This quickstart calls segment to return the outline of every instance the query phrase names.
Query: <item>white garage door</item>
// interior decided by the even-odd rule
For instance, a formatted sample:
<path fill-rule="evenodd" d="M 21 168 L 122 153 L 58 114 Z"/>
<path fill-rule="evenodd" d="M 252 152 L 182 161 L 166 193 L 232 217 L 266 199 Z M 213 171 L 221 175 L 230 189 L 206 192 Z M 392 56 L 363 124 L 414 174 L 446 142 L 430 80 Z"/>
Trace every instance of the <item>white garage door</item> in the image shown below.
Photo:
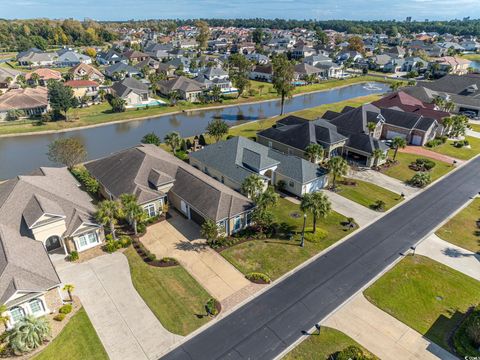
<path fill-rule="evenodd" d="M 422 145 L 422 137 L 418 135 L 413 135 L 413 136 L 411 141 L 413 145 L 417 145 L 418 146 Z"/>
<path fill-rule="evenodd" d="M 406 135 L 401 133 L 389 130 L 388 130 L 386 134 L 386 138 L 388 139 L 392 139 L 396 137 L 399 137 L 406 138 Z"/>

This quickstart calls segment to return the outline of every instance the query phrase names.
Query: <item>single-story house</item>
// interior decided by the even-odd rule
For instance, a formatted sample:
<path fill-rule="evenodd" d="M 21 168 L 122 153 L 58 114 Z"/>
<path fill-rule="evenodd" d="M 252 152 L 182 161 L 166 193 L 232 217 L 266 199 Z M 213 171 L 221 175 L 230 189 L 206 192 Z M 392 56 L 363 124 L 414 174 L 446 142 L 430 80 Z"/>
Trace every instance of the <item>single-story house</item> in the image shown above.
<path fill-rule="evenodd" d="M 157 83 L 158 87 L 158 92 L 165 96 L 169 96 L 172 92 L 177 91 L 180 95 L 180 99 L 185 100 L 191 102 L 196 102 L 199 100 L 199 96 L 205 89 L 205 85 L 195 80 L 181 76 L 166 80 L 162 80 Z"/>
<path fill-rule="evenodd" d="M 115 64 L 119 62 L 128 63 L 128 59 L 119 52 L 114 49 L 109 49 L 108 51 L 104 52 L 100 52 L 97 54 L 97 58 L 96 58 L 99 64 L 104 65 L 110 65 Z"/>
<path fill-rule="evenodd" d="M 145 60 L 149 58 L 149 55 L 140 51 L 135 50 L 131 49 L 129 49 L 123 52 L 123 56 L 127 58 L 130 63 L 135 64 L 136 64 Z"/>
<path fill-rule="evenodd" d="M 228 140 L 209 145 L 201 150 L 190 154 L 190 164 L 237 191 L 241 191 L 242 182 L 249 176 L 253 174 L 259 175 L 264 180 L 265 190 L 268 184 L 277 185 L 283 181 L 285 190 L 297 196 L 301 196 L 307 193 L 318 191 L 326 185 L 327 181 L 326 172 L 317 165 L 297 156 L 285 154 L 256 142 L 243 137 L 235 137 Z"/>
<path fill-rule="evenodd" d="M 38 87 L 34 88 L 27 88 L 13 89 L 0 96 L 0 120 L 5 120 L 7 116 L 8 111 L 13 110 L 19 110 L 24 112 L 25 116 L 38 116 L 47 112 L 49 108 L 48 95 L 48 90 L 43 87 Z"/>
<path fill-rule="evenodd" d="M 158 147 L 153 145 L 140 145 L 85 164 L 91 175 L 99 181 L 102 195 L 109 199 L 118 199 L 121 195 L 126 193 L 136 195 L 138 201 L 150 217 L 163 213 L 163 205 L 167 202 L 186 217 L 201 225 L 206 219 L 214 221 L 224 234 L 231 234 L 242 229 L 249 224 L 254 205 L 250 200 L 209 176 Z"/>
<path fill-rule="evenodd" d="M 53 66 L 55 61 L 58 57 L 57 53 L 53 52 L 44 52 L 38 49 L 34 48 L 18 54 L 17 59 L 18 65 L 23 66 L 30 66 L 34 67 L 43 66 Z"/>
<path fill-rule="evenodd" d="M 250 79 L 255 80 L 270 82 L 272 81 L 273 75 L 273 68 L 271 64 L 267 64 L 265 65 L 256 65 L 252 70 L 249 75 Z"/>
<path fill-rule="evenodd" d="M 57 52 L 58 56 L 55 60 L 54 65 L 58 67 L 70 67 L 75 66 L 81 63 L 88 64 L 92 64 L 92 59 L 88 56 L 69 49 L 62 49 Z"/>
<path fill-rule="evenodd" d="M 125 100 L 127 107 L 134 107 L 140 105 L 145 102 L 149 101 L 149 87 L 145 84 L 134 78 L 126 78 L 121 81 L 114 83 L 111 89 L 114 94 L 119 97 Z"/>
<path fill-rule="evenodd" d="M 306 63 L 301 63 L 296 65 L 295 64 L 294 70 L 295 74 L 295 78 L 299 80 L 306 80 L 311 76 L 315 77 L 316 78 L 320 78 L 322 75 L 323 71 L 320 69 L 314 66 L 310 65 Z"/>
<path fill-rule="evenodd" d="M 0 93 L 4 90 L 8 89 L 11 85 L 15 83 L 18 76 L 22 74 L 22 72 L 13 69 L 5 68 L 0 68 Z"/>
<path fill-rule="evenodd" d="M 134 67 L 123 62 L 118 62 L 111 65 L 104 69 L 104 71 L 105 75 L 113 79 L 117 80 L 122 79 L 126 77 L 131 77 L 135 75 L 140 76 L 142 74 L 141 70 Z"/>
<path fill-rule="evenodd" d="M 69 71 L 73 76 L 73 80 L 85 80 L 85 79 L 97 82 L 98 83 L 104 83 L 105 77 L 98 69 L 91 65 L 81 63 L 69 70 Z"/>
<path fill-rule="evenodd" d="M 48 80 L 53 80 L 58 81 L 62 80 L 62 76 L 60 72 L 58 71 L 47 68 L 41 68 L 37 69 L 32 72 L 26 74 L 25 77 L 26 81 L 31 85 L 36 85 L 45 86 L 46 88 Z M 38 80 L 36 84 L 32 77 L 35 73 L 36 75 Z"/>

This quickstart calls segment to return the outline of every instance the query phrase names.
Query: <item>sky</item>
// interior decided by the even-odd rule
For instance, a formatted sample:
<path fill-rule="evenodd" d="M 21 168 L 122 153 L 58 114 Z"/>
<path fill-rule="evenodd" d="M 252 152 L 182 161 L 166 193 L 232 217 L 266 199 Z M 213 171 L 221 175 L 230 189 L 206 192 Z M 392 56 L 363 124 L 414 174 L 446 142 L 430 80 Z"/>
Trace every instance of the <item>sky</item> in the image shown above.
<path fill-rule="evenodd" d="M 480 18 L 480 0 L 78 0 L 74 1 L 64 0 L 0 0 L 0 18 L 35 18 L 39 17 L 54 18 L 65 18 L 107 20 L 186 18 L 273 18 L 326 20 L 333 19 L 364 20 L 392 19 L 403 20 L 409 15 L 415 20 L 437 20 L 460 19 L 467 16 L 474 18 Z"/>

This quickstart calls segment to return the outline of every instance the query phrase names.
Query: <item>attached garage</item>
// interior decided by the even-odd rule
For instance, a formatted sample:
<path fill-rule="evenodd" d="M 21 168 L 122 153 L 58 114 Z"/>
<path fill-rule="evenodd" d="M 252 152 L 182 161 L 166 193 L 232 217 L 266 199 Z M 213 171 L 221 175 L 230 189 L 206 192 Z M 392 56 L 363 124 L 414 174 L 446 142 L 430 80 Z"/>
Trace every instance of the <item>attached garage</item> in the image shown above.
<path fill-rule="evenodd" d="M 386 134 L 386 139 L 392 139 L 396 137 L 406 138 L 406 136 L 405 134 L 390 130 L 388 130 Z"/>
<path fill-rule="evenodd" d="M 196 223 L 201 226 L 205 221 L 205 218 L 193 209 L 190 206 L 190 216 L 191 220 L 195 222 Z"/>
<path fill-rule="evenodd" d="M 422 146 L 423 142 L 423 137 L 419 135 L 413 135 L 411 140 L 411 144 L 414 145 L 418 146 Z"/>

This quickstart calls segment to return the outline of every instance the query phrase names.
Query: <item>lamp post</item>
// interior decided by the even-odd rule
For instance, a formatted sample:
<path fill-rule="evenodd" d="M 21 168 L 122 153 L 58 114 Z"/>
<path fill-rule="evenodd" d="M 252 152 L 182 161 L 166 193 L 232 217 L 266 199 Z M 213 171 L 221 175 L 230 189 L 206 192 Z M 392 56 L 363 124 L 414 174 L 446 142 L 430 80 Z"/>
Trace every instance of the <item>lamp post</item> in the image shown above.
<path fill-rule="evenodd" d="M 410 249 L 413 251 L 412 255 L 415 256 L 415 254 L 416 246 L 412 246 Z"/>
<path fill-rule="evenodd" d="M 302 234 L 300 246 L 303 248 L 304 246 L 304 240 L 305 230 L 307 215 L 308 214 L 304 213 L 304 219 L 303 223 Z"/>

